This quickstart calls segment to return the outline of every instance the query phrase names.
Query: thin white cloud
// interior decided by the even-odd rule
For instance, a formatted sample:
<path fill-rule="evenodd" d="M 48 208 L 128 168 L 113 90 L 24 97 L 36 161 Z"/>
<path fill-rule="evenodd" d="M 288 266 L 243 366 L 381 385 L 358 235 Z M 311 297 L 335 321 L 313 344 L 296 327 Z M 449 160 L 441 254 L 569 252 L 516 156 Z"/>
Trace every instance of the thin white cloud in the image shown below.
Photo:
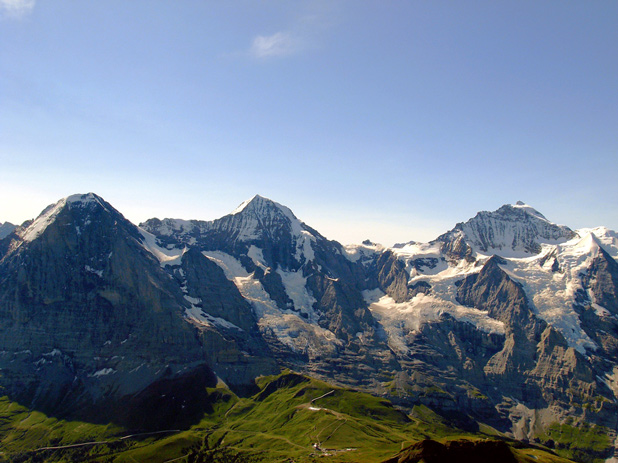
<path fill-rule="evenodd" d="M 20 17 L 24 16 L 28 14 L 33 10 L 35 6 L 36 0 L 0 0 L 0 15 L 12 17 Z"/>
<path fill-rule="evenodd" d="M 253 39 L 252 45 L 250 51 L 251 55 L 257 58 L 264 58 L 290 55 L 300 50 L 300 43 L 296 40 L 288 32 L 278 32 L 269 36 L 263 36 L 259 35 Z"/>
<path fill-rule="evenodd" d="M 288 23 L 281 27 L 279 32 L 269 35 L 255 35 L 248 50 L 248 55 L 256 59 L 264 60 L 265 59 L 286 57 L 319 48 L 327 41 L 326 32 L 336 24 L 340 15 L 341 2 L 336 0 L 300 0 L 294 3 L 294 12 L 289 18 Z"/>

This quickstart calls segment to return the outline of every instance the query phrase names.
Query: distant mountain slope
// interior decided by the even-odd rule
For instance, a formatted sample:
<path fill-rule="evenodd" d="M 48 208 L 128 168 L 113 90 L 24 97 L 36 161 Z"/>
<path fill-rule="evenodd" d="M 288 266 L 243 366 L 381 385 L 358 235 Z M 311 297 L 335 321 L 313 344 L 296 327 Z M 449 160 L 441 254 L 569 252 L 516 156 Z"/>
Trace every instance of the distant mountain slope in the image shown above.
<path fill-rule="evenodd" d="M 89 402 L 92 415 L 103 409 L 135 424 L 156 428 L 167 415 L 186 425 L 199 414 L 187 410 L 206 406 L 197 391 L 222 381 L 241 395 L 257 390 L 255 379 L 286 368 L 387 398 L 406 411 L 425 405 L 463 428 L 476 430 L 481 422 L 518 439 L 567 446 L 565 435 L 587 435 L 592 428 L 601 441 L 589 445 L 595 459 L 613 456 L 618 417 L 618 234 L 605 228 L 574 230 L 553 223 L 527 204 L 504 205 L 496 211 L 480 213 L 429 243 L 410 242 L 390 249 L 370 242 L 346 246 L 329 240 L 296 217 L 290 209 L 258 194 L 224 217 L 210 221 L 153 218 L 136 227 L 100 197 L 92 194 L 70 196 L 45 209 L 37 219 L 22 224 L 0 241 L 0 384 L 14 400 L 68 417 Z M 145 421 L 136 410 L 155 405 L 165 411 Z"/>
<path fill-rule="evenodd" d="M 7 236 L 15 230 L 16 226 L 8 222 L 2 223 L 0 221 L 0 240 L 4 239 Z"/>

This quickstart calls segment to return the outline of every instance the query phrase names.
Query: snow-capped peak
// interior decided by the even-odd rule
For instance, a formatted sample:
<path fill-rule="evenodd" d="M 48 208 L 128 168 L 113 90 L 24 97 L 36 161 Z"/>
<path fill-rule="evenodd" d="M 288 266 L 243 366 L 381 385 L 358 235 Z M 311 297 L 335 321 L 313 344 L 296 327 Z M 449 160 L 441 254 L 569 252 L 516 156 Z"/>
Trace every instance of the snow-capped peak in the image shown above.
<path fill-rule="evenodd" d="M 89 193 L 85 194 L 77 194 L 71 195 L 60 200 L 58 202 L 47 207 L 31 224 L 21 231 L 21 237 L 24 242 L 30 242 L 40 236 L 49 225 L 54 222 L 59 213 L 66 207 L 85 207 L 94 205 L 99 206 L 108 211 L 103 199 L 94 193 Z"/>
<path fill-rule="evenodd" d="M 235 215 L 241 213 L 245 213 L 254 214 L 259 217 L 272 216 L 273 214 L 280 213 L 287 217 L 291 221 L 298 221 L 290 209 L 268 198 L 256 194 L 254 197 L 241 203 L 230 215 Z"/>
<path fill-rule="evenodd" d="M 523 210 L 525 213 L 541 220 L 549 222 L 545 217 L 545 216 L 535 209 L 529 205 L 521 201 L 518 201 L 513 205 L 510 206 L 519 210 Z"/>
<path fill-rule="evenodd" d="M 242 202 L 235 210 L 231 212 L 231 215 L 235 215 L 243 211 L 246 207 L 255 197 L 254 198 L 248 199 Z M 256 195 L 256 197 L 258 196 L 260 195 Z"/>
<path fill-rule="evenodd" d="M 256 194 L 253 198 L 242 203 L 230 216 L 236 216 L 235 220 L 240 220 L 241 230 L 239 238 L 253 238 L 258 228 L 269 228 L 284 226 L 289 226 L 293 235 L 297 235 L 301 233 L 303 229 L 301 223 L 292 212 L 289 208 L 262 196 Z"/>
<path fill-rule="evenodd" d="M 64 200 L 66 204 L 74 204 L 78 203 L 85 204 L 90 204 L 95 203 L 105 208 L 104 202 L 102 198 L 95 194 L 91 192 L 84 194 L 76 194 L 68 196 Z"/>
<path fill-rule="evenodd" d="M 317 239 L 313 231 L 299 220 L 288 207 L 282 205 L 270 199 L 257 195 L 251 199 L 242 203 L 233 213 L 219 220 L 226 222 L 230 219 L 238 231 L 235 239 L 242 241 L 252 241 L 262 236 L 276 237 L 282 230 L 286 230 L 285 234 L 291 235 L 292 242 L 295 247 L 295 258 L 302 262 L 301 255 L 306 262 L 314 259 L 314 253 L 312 243 Z"/>
<path fill-rule="evenodd" d="M 585 237 L 590 233 L 592 233 L 597 244 L 598 244 L 612 257 L 618 260 L 618 233 L 605 227 L 601 226 L 602 227 L 590 228 L 584 228 L 576 230 L 578 236 Z"/>
<path fill-rule="evenodd" d="M 567 227 L 555 224 L 546 219 L 541 213 L 519 200 L 515 205 L 504 205 L 495 211 L 490 212 L 484 211 L 479 213 L 467 222 L 458 224 L 452 231 L 438 238 L 439 241 L 446 241 L 461 237 L 475 251 L 485 255 L 498 254 L 504 257 L 521 257 L 538 254 L 541 250 L 541 244 L 557 244 L 570 240 L 578 235 Z"/>
<path fill-rule="evenodd" d="M 602 245 L 600 241 L 592 231 L 588 231 L 575 245 L 572 249 L 579 254 L 587 254 L 592 256 L 596 256 L 602 247 Z"/>

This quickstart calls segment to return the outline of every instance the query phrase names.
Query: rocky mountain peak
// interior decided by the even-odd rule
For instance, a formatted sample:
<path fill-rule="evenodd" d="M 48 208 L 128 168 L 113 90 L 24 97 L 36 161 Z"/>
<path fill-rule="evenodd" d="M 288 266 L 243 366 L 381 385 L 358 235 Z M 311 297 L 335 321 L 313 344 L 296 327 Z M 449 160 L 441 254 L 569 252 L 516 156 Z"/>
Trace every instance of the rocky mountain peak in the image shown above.
<path fill-rule="evenodd" d="M 582 235 L 580 240 L 577 243 L 574 248 L 578 253 L 591 254 L 589 255 L 595 256 L 599 254 L 600 249 L 602 249 L 602 245 L 598 237 L 594 234 L 595 233 L 591 231 Z"/>
<path fill-rule="evenodd" d="M 12 224 L 9 222 L 1 223 L 0 221 L 0 240 L 5 238 L 6 237 L 15 230 L 16 226 Z"/>
<path fill-rule="evenodd" d="M 67 244 L 76 250 L 91 245 L 96 247 L 95 243 L 102 237 L 109 238 L 122 230 L 123 236 L 130 236 L 141 242 L 142 238 L 137 228 L 101 197 L 93 193 L 70 195 L 47 207 L 36 219 L 26 222 L 15 229 L 15 233 L 7 238 L 10 242 L 4 244 L 3 258 L 25 247 Z"/>
<path fill-rule="evenodd" d="M 506 205 L 502 207 L 510 206 L 511 210 L 517 210 L 522 211 L 526 214 L 530 216 L 535 217 L 539 219 L 547 221 L 544 215 L 540 213 L 540 212 L 529 205 L 521 201 L 517 201 L 514 205 Z"/>
<path fill-rule="evenodd" d="M 463 240 L 475 252 L 485 254 L 497 254 L 507 257 L 519 257 L 538 254 L 541 250 L 541 244 L 555 244 L 564 242 L 577 236 L 575 232 L 565 226 L 555 224 L 546 219 L 545 216 L 532 207 L 519 200 L 515 205 L 507 204 L 492 212 L 482 211 L 466 222 L 457 224 L 454 229 L 441 236 L 436 240 L 443 242 L 446 248 L 451 249 L 453 240 Z"/>
<path fill-rule="evenodd" d="M 77 194 L 66 197 L 47 207 L 43 211 L 35 220 L 28 222 L 18 230 L 18 234 L 23 242 L 30 242 L 38 238 L 42 233 L 64 213 L 70 213 L 84 216 L 81 221 L 87 225 L 91 222 L 87 216 L 88 212 L 99 210 L 104 211 L 109 213 L 113 211 L 120 216 L 120 213 L 114 210 L 112 206 L 107 203 L 100 197 L 93 193 Z M 75 225 L 79 228 L 79 223 Z"/>
<path fill-rule="evenodd" d="M 317 234 L 299 220 L 289 208 L 262 196 L 256 195 L 251 199 L 242 203 L 239 207 L 230 214 L 214 221 L 208 226 L 217 229 L 224 229 L 235 241 L 247 243 L 266 240 L 277 242 L 281 240 L 297 242 L 305 235 L 312 235 Z"/>
<path fill-rule="evenodd" d="M 253 198 L 242 203 L 231 215 L 236 216 L 240 216 L 251 222 L 255 221 L 255 225 L 270 228 L 284 225 L 288 225 L 294 228 L 299 228 L 300 222 L 289 208 L 262 196 L 256 194 Z"/>

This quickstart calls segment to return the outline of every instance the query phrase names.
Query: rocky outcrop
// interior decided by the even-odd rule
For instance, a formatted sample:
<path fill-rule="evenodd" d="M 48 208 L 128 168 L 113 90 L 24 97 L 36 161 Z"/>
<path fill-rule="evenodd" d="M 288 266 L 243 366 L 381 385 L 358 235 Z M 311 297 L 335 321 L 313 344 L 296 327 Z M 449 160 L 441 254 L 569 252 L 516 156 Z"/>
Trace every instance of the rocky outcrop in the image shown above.
<path fill-rule="evenodd" d="M 17 227 L 9 222 L 1 223 L 0 221 L 0 240 L 4 239 L 5 238 L 12 233 Z"/>
<path fill-rule="evenodd" d="M 593 302 L 607 310 L 614 315 L 618 315 L 618 264 L 603 248 L 599 246 L 598 253 L 592 260 L 587 272 L 583 276 L 581 285 L 592 293 L 594 300 Z"/>
<path fill-rule="evenodd" d="M 506 463 L 516 463 L 521 460 L 516 458 L 510 447 L 506 442 L 497 440 L 474 441 L 461 439 L 448 441 L 444 444 L 431 439 L 426 439 L 412 445 L 401 451 L 398 455 L 383 462 L 384 463 L 439 463 L 456 462 L 493 463 L 497 462 Z"/>
<path fill-rule="evenodd" d="M 487 311 L 489 316 L 505 323 L 511 330 L 521 332 L 532 339 L 536 338 L 544 324 L 535 317 L 531 310 L 529 301 L 522 287 L 511 279 L 499 266 L 508 264 L 505 260 L 497 256 L 493 256 L 485 264 L 480 272 L 473 274 L 458 282 L 457 301 L 465 305 Z"/>
<path fill-rule="evenodd" d="M 387 250 L 379 255 L 375 264 L 377 277 L 378 287 L 383 291 L 390 296 L 397 302 L 403 302 L 409 298 L 408 284 L 409 276 L 405 269 L 405 265 L 390 251 Z"/>

